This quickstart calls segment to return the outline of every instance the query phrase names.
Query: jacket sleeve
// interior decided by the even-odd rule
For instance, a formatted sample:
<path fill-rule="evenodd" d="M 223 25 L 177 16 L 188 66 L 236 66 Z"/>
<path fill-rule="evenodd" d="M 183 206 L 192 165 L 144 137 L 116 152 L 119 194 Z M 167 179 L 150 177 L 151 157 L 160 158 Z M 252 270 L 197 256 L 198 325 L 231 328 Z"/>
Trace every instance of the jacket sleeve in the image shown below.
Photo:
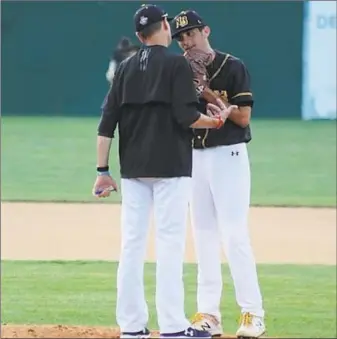
<path fill-rule="evenodd" d="M 198 101 L 195 86 L 193 80 L 193 73 L 191 68 L 187 61 L 183 56 L 178 56 L 175 62 L 172 73 L 172 111 L 174 118 L 177 122 L 185 128 L 187 128 L 200 118 L 200 114 L 197 110 Z"/>
<path fill-rule="evenodd" d="M 117 70 L 115 74 L 113 82 L 110 87 L 105 97 L 101 107 L 101 116 L 98 127 L 98 135 L 107 137 L 112 138 L 114 137 L 114 133 L 118 123 L 120 115 L 120 102 L 119 89 L 121 85 L 121 64 Z"/>

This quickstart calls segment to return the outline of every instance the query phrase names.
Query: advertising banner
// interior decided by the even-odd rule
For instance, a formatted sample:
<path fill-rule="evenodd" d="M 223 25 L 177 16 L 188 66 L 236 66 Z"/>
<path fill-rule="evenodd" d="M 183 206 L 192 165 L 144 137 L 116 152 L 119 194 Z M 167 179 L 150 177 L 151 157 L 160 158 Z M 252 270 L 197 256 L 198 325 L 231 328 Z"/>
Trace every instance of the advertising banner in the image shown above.
<path fill-rule="evenodd" d="M 317 119 L 336 119 L 336 1 L 309 1 L 305 3 L 304 32 L 303 57 L 303 80 L 302 103 L 302 119 L 306 120 Z"/>

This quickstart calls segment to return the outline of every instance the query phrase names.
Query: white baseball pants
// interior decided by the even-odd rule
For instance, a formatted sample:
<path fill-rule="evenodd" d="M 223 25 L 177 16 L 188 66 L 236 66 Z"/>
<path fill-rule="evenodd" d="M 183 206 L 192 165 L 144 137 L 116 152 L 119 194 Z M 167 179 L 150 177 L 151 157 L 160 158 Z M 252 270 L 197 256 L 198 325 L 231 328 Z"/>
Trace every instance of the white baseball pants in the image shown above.
<path fill-rule="evenodd" d="M 196 253 L 198 264 L 198 287 L 197 296 L 198 312 L 211 314 L 221 318 L 220 305 L 222 290 L 221 257 L 221 247 L 223 246 L 234 284 L 237 303 L 241 308 L 241 312 L 249 312 L 258 316 L 264 316 L 264 313 L 255 262 L 250 242 L 248 226 L 248 216 L 250 201 L 250 167 L 246 143 L 229 146 L 223 146 L 193 151 L 193 168 L 192 183 L 193 189 L 191 209 L 191 216 L 194 234 Z"/>
<path fill-rule="evenodd" d="M 190 326 L 184 311 L 184 298 L 183 265 L 185 248 L 186 228 L 188 213 L 188 205 L 191 195 L 191 178 L 183 177 L 179 178 L 159 179 L 122 179 L 121 183 L 122 201 L 121 226 L 122 244 L 117 276 L 117 307 L 116 312 L 117 322 L 122 332 L 135 332 L 143 330 L 148 324 L 148 308 L 144 293 L 144 263 L 146 251 L 146 244 L 151 212 L 153 206 L 154 218 L 156 229 L 156 305 L 159 329 L 163 333 L 170 333 L 182 331 Z"/>

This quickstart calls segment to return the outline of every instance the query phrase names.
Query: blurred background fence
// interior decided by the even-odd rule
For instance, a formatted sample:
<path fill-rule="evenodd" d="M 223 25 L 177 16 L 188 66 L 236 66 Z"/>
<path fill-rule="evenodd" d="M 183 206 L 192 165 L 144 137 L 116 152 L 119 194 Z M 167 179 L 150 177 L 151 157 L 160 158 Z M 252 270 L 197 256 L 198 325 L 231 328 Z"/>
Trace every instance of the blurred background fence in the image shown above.
<path fill-rule="evenodd" d="M 98 115 L 101 103 L 108 87 L 105 75 L 110 56 L 121 36 L 127 35 L 137 42 L 133 29 L 133 13 L 143 3 L 128 1 L 2 1 L 1 21 L 2 37 L 1 63 L 2 75 L 2 115 L 70 115 L 75 116 Z M 304 2 L 247 2 L 243 1 L 223 2 L 211 2 L 161 1 L 160 5 L 171 14 L 175 14 L 184 9 L 193 8 L 201 14 L 212 29 L 211 41 L 214 47 L 242 58 L 251 72 L 256 102 L 254 117 L 300 118 L 301 114 L 302 82 L 302 59 Z M 172 50 L 179 52 L 177 45 L 173 41 Z"/>

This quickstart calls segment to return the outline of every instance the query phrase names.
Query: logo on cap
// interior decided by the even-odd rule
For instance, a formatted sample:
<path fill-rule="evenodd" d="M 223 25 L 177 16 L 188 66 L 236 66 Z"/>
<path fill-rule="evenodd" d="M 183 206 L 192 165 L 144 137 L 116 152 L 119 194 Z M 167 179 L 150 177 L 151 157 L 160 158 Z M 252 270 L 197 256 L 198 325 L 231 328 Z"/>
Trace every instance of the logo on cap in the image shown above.
<path fill-rule="evenodd" d="M 182 28 L 188 25 L 188 19 L 186 15 L 182 15 L 182 16 L 177 17 L 176 22 L 176 28 L 179 29 L 177 28 Z"/>
<path fill-rule="evenodd" d="M 139 21 L 140 25 L 141 25 L 143 26 L 147 24 L 148 20 L 148 18 L 144 16 L 141 16 Z"/>

